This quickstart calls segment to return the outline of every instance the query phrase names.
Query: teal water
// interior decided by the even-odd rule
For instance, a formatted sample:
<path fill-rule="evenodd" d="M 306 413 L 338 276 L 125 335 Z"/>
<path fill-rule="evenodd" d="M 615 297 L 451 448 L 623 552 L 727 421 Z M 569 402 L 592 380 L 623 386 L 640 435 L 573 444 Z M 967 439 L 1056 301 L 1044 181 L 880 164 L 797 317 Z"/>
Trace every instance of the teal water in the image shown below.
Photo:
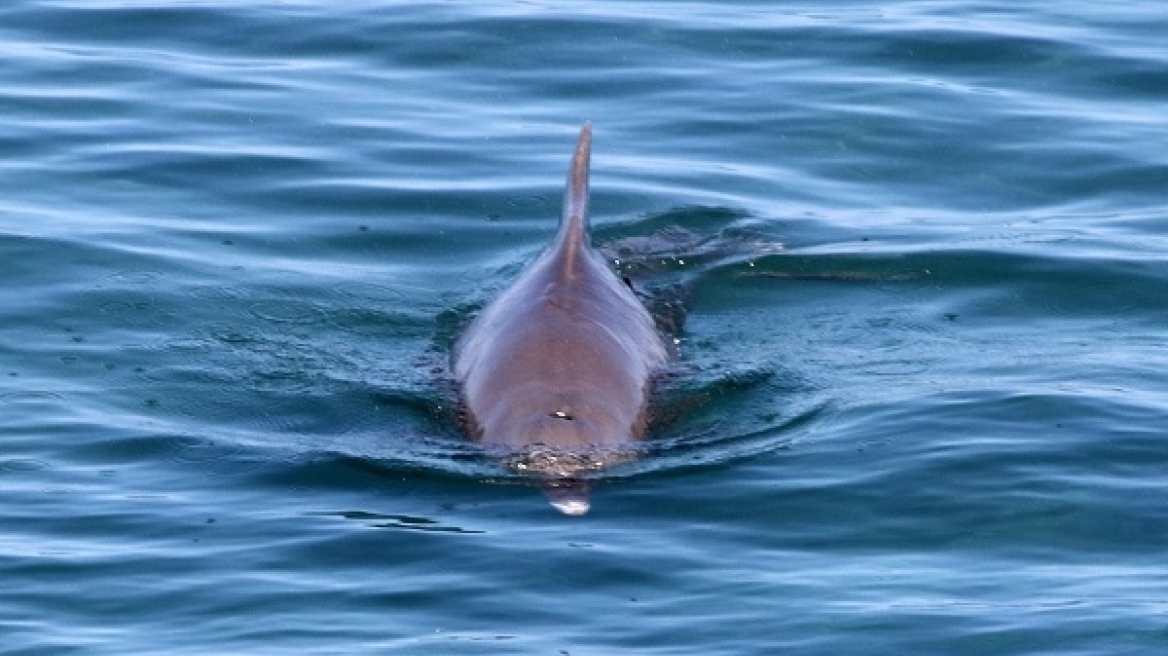
<path fill-rule="evenodd" d="M 1168 652 L 1168 384 L 1168 17 L 1161 3 L 846 2 L 270 3 L 16 0 L 0 8 L 0 654 L 19 654 L 909 654 L 1153 655 Z M 552 237 L 574 133 L 592 120 L 594 237 L 646 293 L 687 308 L 644 458 L 609 472 L 585 518 L 566 518 L 462 439 L 444 373 L 453 336 Z"/>

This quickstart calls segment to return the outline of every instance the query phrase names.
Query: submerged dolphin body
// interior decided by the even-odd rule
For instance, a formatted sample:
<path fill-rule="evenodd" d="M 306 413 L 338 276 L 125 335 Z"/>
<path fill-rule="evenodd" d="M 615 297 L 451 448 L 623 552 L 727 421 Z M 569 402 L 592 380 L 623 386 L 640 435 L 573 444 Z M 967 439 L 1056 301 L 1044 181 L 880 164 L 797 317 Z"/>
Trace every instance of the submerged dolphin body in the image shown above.
<path fill-rule="evenodd" d="M 492 450 L 506 454 L 508 467 L 539 479 L 554 506 L 565 514 L 580 515 L 589 511 L 588 486 L 580 476 L 630 458 L 628 444 L 642 437 L 651 376 L 667 362 L 667 350 L 646 308 L 589 242 L 588 216 L 591 125 L 583 125 L 569 171 L 559 232 L 551 246 L 478 316 L 456 344 L 454 366 L 475 437 Z"/>

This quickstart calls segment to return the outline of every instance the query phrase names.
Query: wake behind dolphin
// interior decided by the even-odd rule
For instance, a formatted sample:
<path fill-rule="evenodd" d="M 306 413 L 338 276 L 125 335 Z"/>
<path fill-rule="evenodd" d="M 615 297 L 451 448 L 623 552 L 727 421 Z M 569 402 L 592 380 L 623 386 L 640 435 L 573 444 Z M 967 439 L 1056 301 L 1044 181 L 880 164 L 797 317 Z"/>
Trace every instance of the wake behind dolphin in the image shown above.
<path fill-rule="evenodd" d="M 494 451 L 502 452 L 509 468 L 539 480 L 556 508 L 569 515 L 582 515 L 590 509 L 588 484 L 580 477 L 631 458 L 629 444 L 643 437 L 651 376 L 667 362 L 667 350 L 647 309 L 590 243 L 588 215 L 591 124 L 582 127 L 569 171 L 559 232 L 552 243 L 519 277 L 474 320 L 455 346 L 454 372 L 461 386 L 473 436 Z"/>

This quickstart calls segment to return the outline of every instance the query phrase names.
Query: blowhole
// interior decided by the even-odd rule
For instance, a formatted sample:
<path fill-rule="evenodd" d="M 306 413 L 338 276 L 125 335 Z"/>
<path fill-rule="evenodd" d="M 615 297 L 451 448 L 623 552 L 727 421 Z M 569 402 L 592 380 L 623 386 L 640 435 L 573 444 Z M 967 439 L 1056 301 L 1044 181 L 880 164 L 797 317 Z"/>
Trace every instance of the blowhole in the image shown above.
<path fill-rule="evenodd" d="M 573 416 L 563 411 L 555 411 L 549 414 L 550 417 L 569 421 L 573 420 Z"/>

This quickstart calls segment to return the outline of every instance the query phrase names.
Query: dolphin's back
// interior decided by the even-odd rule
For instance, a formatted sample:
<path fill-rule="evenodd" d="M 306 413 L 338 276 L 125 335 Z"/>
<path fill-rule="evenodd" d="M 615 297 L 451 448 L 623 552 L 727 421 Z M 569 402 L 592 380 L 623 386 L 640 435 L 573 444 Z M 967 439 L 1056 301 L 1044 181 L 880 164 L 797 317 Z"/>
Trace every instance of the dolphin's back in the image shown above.
<path fill-rule="evenodd" d="M 665 363 L 667 353 L 650 315 L 628 286 L 609 267 L 602 255 L 590 246 L 588 224 L 588 187 L 591 126 L 584 124 L 569 171 L 561 222 L 555 241 L 514 282 L 477 317 L 456 345 L 454 368 L 461 386 L 473 433 L 481 442 L 514 454 L 541 454 L 516 468 L 530 474 L 563 481 L 578 475 L 576 454 L 589 453 L 585 460 L 593 464 L 606 462 L 605 454 L 642 437 L 649 385 L 654 371 Z"/>

